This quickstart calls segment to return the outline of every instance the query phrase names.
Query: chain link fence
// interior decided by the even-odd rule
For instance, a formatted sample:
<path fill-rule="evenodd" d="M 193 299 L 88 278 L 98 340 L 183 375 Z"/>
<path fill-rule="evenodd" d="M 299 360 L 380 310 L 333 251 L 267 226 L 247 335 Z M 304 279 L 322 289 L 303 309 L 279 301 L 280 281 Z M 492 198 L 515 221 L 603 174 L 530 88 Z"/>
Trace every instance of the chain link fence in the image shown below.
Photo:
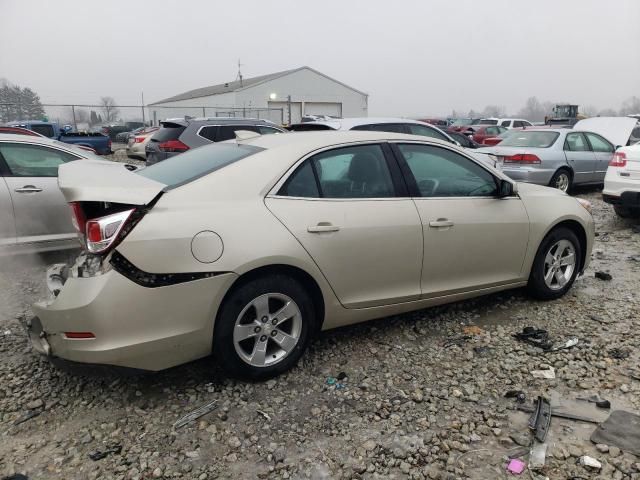
<path fill-rule="evenodd" d="M 268 120 L 277 124 L 283 124 L 285 120 L 285 113 L 283 108 L 232 107 L 181 105 L 164 106 L 146 105 L 121 105 L 107 106 L 96 104 L 40 104 L 44 109 L 44 115 L 34 115 L 37 105 L 31 105 L 15 103 L 0 103 L 0 124 L 22 120 L 43 120 L 56 122 L 60 125 L 71 125 L 74 130 L 81 131 L 98 131 L 102 126 L 111 125 L 123 125 L 135 128 L 144 125 L 159 125 L 160 121 L 172 118 L 197 117 L 218 117 L 255 118 Z"/>

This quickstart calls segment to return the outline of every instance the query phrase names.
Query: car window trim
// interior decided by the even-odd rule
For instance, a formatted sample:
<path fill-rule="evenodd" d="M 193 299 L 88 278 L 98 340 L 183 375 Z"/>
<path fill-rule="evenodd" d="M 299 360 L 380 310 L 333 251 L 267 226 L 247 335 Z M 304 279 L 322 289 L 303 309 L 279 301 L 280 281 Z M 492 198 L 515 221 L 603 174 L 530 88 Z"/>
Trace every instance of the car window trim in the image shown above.
<path fill-rule="evenodd" d="M 55 146 L 23 141 L 0 141 L 0 146 L 5 145 L 27 145 L 37 147 L 52 149 L 75 157 L 72 161 L 83 159 L 85 159 L 76 153 Z M 7 178 L 58 178 L 57 173 L 55 176 L 33 175 L 26 176 L 13 174 L 1 151 L 0 152 L 0 176 Z M 68 163 L 67 161 L 62 163 Z"/>
<path fill-rule="evenodd" d="M 265 198 L 316 201 L 376 201 L 410 199 L 408 188 L 395 155 L 391 149 L 389 140 L 380 140 L 374 141 L 368 140 L 364 141 L 352 142 L 327 146 L 311 151 L 296 161 L 291 167 L 287 169 L 265 196 Z M 302 167 L 305 162 L 309 161 L 316 155 L 328 151 L 343 148 L 359 146 L 365 146 L 368 145 L 377 145 L 381 146 L 386 163 L 389 170 L 394 189 L 394 196 L 389 197 L 328 198 L 323 196 L 322 190 L 320 186 L 314 162 L 310 161 L 318 189 L 319 197 L 298 197 L 283 195 L 279 193 L 293 175 Z M 389 148 L 385 151 L 385 144 Z"/>
<path fill-rule="evenodd" d="M 398 147 L 399 144 L 412 144 L 425 145 L 449 150 L 469 160 L 490 174 L 493 179 L 497 189 L 499 189 L 499 181 L 502 179 L 476 159 L 445 145 L 403 140 L 394 140 L 389 143 L 397 159 L 408 187 L 408 192 L 412 199 L 434 199 L 438 200 L 447 199 L 490 199 L 494 200 L 500 198 L 497 196 L 457 196 L 435 197 L 423 197 L 420 192 L 414 175 Z M 517 197 L 517 193 L 513 195 L 505 198 Z"/>

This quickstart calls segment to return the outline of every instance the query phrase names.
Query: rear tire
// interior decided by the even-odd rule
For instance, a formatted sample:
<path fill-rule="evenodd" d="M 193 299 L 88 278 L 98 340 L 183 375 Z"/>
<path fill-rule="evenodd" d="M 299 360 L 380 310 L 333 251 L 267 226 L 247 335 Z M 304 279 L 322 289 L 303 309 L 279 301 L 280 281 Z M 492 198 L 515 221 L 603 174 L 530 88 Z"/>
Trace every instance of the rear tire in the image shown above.
<path fill-rule="evenodd" d="M 540 244 L 533 263 L 527 287 L 531 296 L 543 300 L 550 300 L 562 297 L 572 286 L 578 273 L 581 269 L 582 247 L 576 235 L 570 229 L 563 227 L 558 227 L 547 234 Z"/>
<path fill-rule="evenodd" d="M 640 209 L 636 208 L 620 206 L 621 205 L 615 205 L 614 210 L 617 215 L 622 218 L 635 218 L 640 217 Z"/>
<path fill-rule="evenodd" d="M 282 274 L 271 274 L 251 280 L 234 289 L 224 301 L 219 311 L 215 327 L 213 345 L 214 356 L 225 371 L 231 376 L 251 380 L 265 380 L 279 375 L 295 366 L 307 347 L 316 328 L 317 317 L 312 298 L 300 283 L 293 278 Z"/>
<path fill-rule="evenodd" d="M 550 181 L 549 184 L 550 187 L 556 188 L 569 194 L 572 188 L 572 175 L 570 171 L 565 168 L 561 168 L 555 172 Z"/>

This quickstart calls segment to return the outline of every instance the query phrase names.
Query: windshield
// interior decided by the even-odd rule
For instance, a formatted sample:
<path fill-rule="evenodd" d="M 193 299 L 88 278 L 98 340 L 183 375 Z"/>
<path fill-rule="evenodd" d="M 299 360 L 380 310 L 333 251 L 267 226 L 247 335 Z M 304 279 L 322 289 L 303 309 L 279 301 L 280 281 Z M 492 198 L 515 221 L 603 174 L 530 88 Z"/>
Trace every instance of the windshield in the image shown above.
<path fill-rule="evenodd" d="M 476 124 L 483 125 L 496 125 L 498 124 L 498 120 L 496 119 L 482 119 Z"/>
<path fill-rule="evenodd" d="M 554 144 L 554 143 L 559 136 L 559 132 L 545 131 L 521 131 L 515 132 L 500 143 L 500 146 L 530 147 L 541 148 L 547 148 Z"/>
<path fill-rule="evenodd" d="M 171 188 L 174 188 L 187 183 L 237 161 L 261 151 L 265 149 L 255 146 L 232 143 L 220 143 L 204 146 L 175 156 L 135 172 L 142 176 L 164 184 Z"/>
<path fill-rule="evenodd" d="M 471 125 L 472 123 L 472 119 L 468 118 L 463 118 L 461 119 L 457 119 L 450 125 L 453 126 L 462 126 Z"/>

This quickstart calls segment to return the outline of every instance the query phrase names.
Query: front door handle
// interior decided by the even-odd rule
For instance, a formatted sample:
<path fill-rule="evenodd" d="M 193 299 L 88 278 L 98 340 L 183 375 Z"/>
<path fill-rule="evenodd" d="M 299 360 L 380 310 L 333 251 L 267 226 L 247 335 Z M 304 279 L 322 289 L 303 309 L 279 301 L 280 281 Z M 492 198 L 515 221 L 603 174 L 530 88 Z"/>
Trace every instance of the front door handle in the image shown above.
<path fill-rule="evenodd" d="M 452 227 L 455 223 L 445 218 L 440 218 L 435 221 L 433 221 L 429 222 L 429 226 L 433 228 L 441 228 Z"/>
<path fill-rule="evenodd" d="M 26 185 L 20 188 L 16 188 L 14 191 L 18 193 L 32 193 L 41 192 L 42 188 L 35 187 L 34 185 Z"/>
<path fill-rule="evenodd" d="M 329 222 L 320 222 L 316 225 L 307 227 L 307 231 L 310 233 L 336 232 L 340 230 L 340 226 L 333 225 Z"/>

